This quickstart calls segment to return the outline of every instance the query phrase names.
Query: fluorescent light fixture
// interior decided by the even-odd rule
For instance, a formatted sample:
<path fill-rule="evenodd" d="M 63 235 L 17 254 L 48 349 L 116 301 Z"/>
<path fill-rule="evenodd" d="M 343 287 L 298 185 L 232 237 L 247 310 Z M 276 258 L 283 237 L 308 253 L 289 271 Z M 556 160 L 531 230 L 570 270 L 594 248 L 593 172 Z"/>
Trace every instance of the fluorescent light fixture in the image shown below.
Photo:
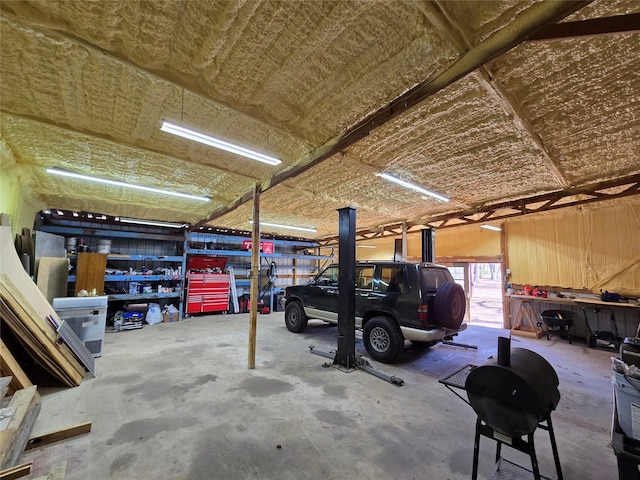
<path fill-rule="evenodd" d="M 428 190 L 392 175 L 387 173 L 380 173 L 375 175 L 382 177 L 387 180 L 422 194 L 430 196 L 439 200 L 443 202 L 447 202 L 450 200 L 448 198 Z"/>
<path fill-rule="evenodd" d="M 131 184 L 125 182 L 94 177 L 80 174 L 70 171 L 57 168 L 47 168 L 48 173 L 62 176 L 84 180 L 111 185 L 139 190 L 184 198 L 193 200 L 206 201 L 210 201 L 209 197 L 198 196 L 150 187 Z"/>
<path fill-rule="evenodd" d="M 271 165 L 277 165 L 281 163 L 280 159 L 268 156 L 263 154 L 204 134 L 163 120 L 161 128 L 162 131 L 169 133 L 191 140 L 236 154 Z"/>
<path fill-rule="evenodd" d="M 291 226 L 279 224 L 263 222 L 259 222 L 261 226 L 268 226 L 278 228 L 282 228 L 286 229 L 302 231 L 307 232 L 314 232 L 318 231 L 314 228 Z M 253 223 L 253 221 L 249 219 L 249 223 Z"/>
<path fill-rule="evenodd" d="M 148 220 L 120 217 L 120 222 L 125 223 L 145 225 L 162 227 L 173 228 L 181 228 L 185 226 L 184 224 L 178 223 Z"/>
<path fill-rule="evenodd" d="M 489 230 L 494 231 L 500 231 L 503 230 L 499 227 L 488 224 L 483 224 L 479 227 Z"/>
<path fill-rule="evenodd" d="M 373 245 L 356 245 L 356 248 L 365 248 L 374 249 L 377 247 Z"/>

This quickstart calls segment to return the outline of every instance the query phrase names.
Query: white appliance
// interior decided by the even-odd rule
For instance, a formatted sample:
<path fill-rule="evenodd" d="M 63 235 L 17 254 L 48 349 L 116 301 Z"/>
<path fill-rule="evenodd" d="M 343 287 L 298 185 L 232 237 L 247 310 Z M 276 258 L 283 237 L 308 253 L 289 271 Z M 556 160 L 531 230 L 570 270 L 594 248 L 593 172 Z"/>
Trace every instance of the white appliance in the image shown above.
<path fill-rule="evenodd" d="M 102 356 L 102 349 L 106 325 L 106 316 L 107 312 L 108 296 L 96 296 L 92 297 L 59 297 L 53 299 L 52 306 L 61 319 L 65 321 L 77 335 L 94 358 Z"/>

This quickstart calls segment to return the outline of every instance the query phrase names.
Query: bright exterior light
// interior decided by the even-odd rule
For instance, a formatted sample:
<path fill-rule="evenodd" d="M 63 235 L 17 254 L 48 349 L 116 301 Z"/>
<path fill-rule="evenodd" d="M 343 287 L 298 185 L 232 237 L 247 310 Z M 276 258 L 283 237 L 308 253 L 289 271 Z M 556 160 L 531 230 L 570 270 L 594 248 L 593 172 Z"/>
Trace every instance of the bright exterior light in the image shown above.
<path fill-rule="evenodd" d="M 499 227 L 487 224 L 483 224 L 479 227 L 489 230 L 496 231 L 500 231 L 503 230 Z"/>
<path fill-rule="evenodd" d="M 286 229 L 302 231 L 307 232 L 314 232 L 318 231 L 314 228 L 291 226 L 264 222 L 260 222 L 261 227 L 262 226 L 268 226 L 278 228 L 282 228 Z M 249 219 L 249 223 L 253 223 L 253 221 Z"/>
<path fill-rule="evenodd" d="M 450 200 L 448 198 L 428 190 L 392 175 L 387 173 L 375 174 L 387 180 L 422 194 L 430 196 L 439 200 L 443 202 L 447 202 Z"/>
<path fill-rule="evenodd" d="M 145 225 L 162 227 L 175 228 L 180 228 L 184 227 L 184 224 L 167 222 L 148 220 L 121 217 L 119 220 L 120 222 L 125 223 Z"/>
<path fill-rule="evenodd" d="M 277 165 L 281 163 L 280 159 L 262 154 L 243 147 L 238 146 L 205 134 L 165 121 L 163 121 L 161 129 L 163 131 L 169 133 L 223 150 L 255 160 L 271 165 Z"/>
<path fill-rule="evenodd" d="M 71 171 L 55 168 L 46 169 L 48 173 L 67 177 L 89 181 L 139 190 L 184 198 L 193 200 L 206 201 L 210 201 L 210 197 L 204 197 L 166 190 L 159 189 L 145 186 L 131 184 L 124 182 L 88 176 L 76 173 Z"/>

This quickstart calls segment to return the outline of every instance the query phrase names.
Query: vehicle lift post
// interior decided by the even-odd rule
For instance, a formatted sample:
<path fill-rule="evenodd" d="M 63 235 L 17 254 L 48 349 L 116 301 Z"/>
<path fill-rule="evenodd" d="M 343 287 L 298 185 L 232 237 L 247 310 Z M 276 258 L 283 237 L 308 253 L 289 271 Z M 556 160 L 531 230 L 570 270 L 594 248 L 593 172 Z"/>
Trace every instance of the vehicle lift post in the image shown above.
<path fill-rule="evenodd" d="M 330 352 L 319 351 L 310 345 L 311 353 L 334 359 L 332 366 L 347 371 L 352 371 L 356 369 L 361 369 L 367 372 L 398 386 L 402 386 L 405 382 L 397 377 L 386 374 L 373 367 L 368 360 L 360 355 L 356 356 L 355 339 L 355 229 L 356 208 L 351 207 L 345 207 L 338 210 L 339 214 L 339 236 L 338 240 L 339 250 L 338 307 L 338 332 L 337 349 L 335 356 Z"/>

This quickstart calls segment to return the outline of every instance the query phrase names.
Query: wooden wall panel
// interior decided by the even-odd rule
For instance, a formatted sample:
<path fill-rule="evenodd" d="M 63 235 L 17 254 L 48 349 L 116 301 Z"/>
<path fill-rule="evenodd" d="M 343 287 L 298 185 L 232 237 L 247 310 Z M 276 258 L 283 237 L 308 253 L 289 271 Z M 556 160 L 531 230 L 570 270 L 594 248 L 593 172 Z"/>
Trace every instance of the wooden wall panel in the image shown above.
<path fill-rule="evenodd" d="M 532 215 L 508 221 L 506 227 L 509 267 L 512 272 L 510 279 L 511 283 L 552 286 L 575 289 L 585 289 L 597 293 L 602 289 L 633 295 L 640 295 L 640 200 L 634 197 L 618 202 L 608 202 L 596 205 L 571 208 L 537 215 Z"/>

